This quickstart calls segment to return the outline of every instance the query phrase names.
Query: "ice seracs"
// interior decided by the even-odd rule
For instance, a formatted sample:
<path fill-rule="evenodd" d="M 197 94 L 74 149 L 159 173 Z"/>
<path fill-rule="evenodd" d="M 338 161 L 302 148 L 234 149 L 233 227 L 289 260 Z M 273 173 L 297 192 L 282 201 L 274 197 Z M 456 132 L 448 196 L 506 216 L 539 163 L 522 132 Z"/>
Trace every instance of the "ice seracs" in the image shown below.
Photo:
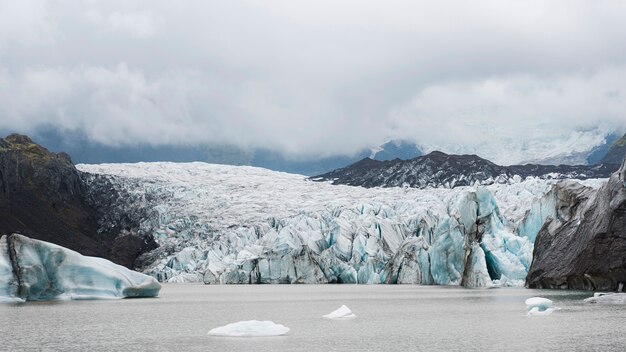
<path fill-rule="evenodd" d="M 278 336 L 287 334 L 290 330 L 289 328 L 283 325 L 275 323 L 271 321 L 266 321 L 250 320 L 248 321 L 242 321 L 215 328 L 208 332 L 208 336 L 235 337 L 263 337 Z"/>
<path fill-rule="evenodd" d="M 325 317 L 323 318 L 334 320 L 348 320 L 356 318 L 356 315 L 352 313 L 352 312 L 347 306 L 343 305 L 341 307 L 334 311 L 328 314 L 322 316 Z"/>
<path fill-rule="evenodd" d="M 136 297 L 156 297 L 160 290 L 161 286 L 154 278 L 128 269 L 101 258 L 84 256 L 66 248 L 42 241 L 32 239 L 16 234 L 9 236 L 1 236 L 0 241 L 0 301 L 26 301 L 77 299 L 94 299 Z"/>
<path fill-rule="evenodd" d="M 202 281 L 207 284 L 302 283 L 325 283 L 463 285 L 470 287 L 490 287 L 495 279 L 510 285 L 523 283 L 532 260 L 533 242 L 544 221 L 556 212 L 551 199 L 543 199 L 556 181 L 534 179 L 518 180 L 514 183 L 449 189 L 377 188 L 369 189 L 309 181 L 303 176 L 281 173 L 258 168 L 194 163 L 139 163 L 126 164 L 78 165 L 91 192 L 107 193 L 106 187 L 114 187 L 122 195 L 109 215 L 114 218 L 131 214 L 141 226 L 137 231 L 154 235 L 160 247 L 142 258 L 142 271 L 164 282 Z M 151 209 L 141 213 L 132 209 Z"/>

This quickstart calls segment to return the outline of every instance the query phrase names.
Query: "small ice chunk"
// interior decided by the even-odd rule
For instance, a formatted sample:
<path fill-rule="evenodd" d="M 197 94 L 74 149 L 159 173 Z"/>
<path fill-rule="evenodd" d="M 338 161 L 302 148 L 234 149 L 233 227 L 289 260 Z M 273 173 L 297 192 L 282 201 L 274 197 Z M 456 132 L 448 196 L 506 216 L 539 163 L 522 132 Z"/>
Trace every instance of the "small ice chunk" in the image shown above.
<path fill-rule="evenodd" d="M 343 305 L 341 307 L 334 311 L 328 314 L 323 316 L 325 318 L 335 320 L 347 320 L 356 318 L 356 315 L 352 313 L 352 312 L 347 306 Z"/>
<path fill-rule="evenodd" d="M 541 311 L 539 307 L 534 307 L 528 311 L 527 316 L 531 317 L 532 316 L 546 316 L 552 314 L 555 309 L 553 308 L 547 308 Z"/>
<path fill-rule="evenodd" d="M 544 311 L 548 309 L 553 306 L 553 301 L 549 299 L 541 297 L 533 297 L 526 300 L 525 303 L 528 309 L 532 311 L 532 308 L 536 308 L 540 311 Z"/>
<path fill-rule="evenodd" d="M 236 337 L 261 337 L 285 335 L 290 329 L 287 327 L 280 324 L 277 324 L 271 321 L 263 321 L 251 320 L 249 321 L 242 321 L 215 328 L 209 331 L 208 335 L 213 336 Z"/>
<path fill-rule="evenodd" d="M 585 298 L 584 302 L 589 303 L 613 304 L 626 304 L 626 293 L 594 293 L 594 296 L 586 299 Z"/>

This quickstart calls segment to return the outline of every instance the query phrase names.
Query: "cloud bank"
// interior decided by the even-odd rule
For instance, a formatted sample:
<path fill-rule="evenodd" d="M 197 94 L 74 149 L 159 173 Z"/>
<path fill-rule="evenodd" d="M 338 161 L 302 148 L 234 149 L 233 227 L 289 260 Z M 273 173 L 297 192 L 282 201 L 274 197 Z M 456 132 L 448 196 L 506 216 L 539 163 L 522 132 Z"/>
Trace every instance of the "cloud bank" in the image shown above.
<path fill-rule="evenodd" d="M 180 4 L 164 1 L 92 1 L 86 2 L 27 0 L 16 2 L 0 1 L 0 129 L 29 133 L 45 126 L 71 133 L 82 133 L 95 142 L 110 145 L 159 145 L 230 144 L 247 148 L 262 147 L 301 157 L 347 154 L 397 137 L 414 141 L 426 148 L 457 152 L 475 152 L 503 163 L 522 161 L 568 149 L 576 151 L 601 143 L 608 132 L 626 130 L 626 21 L 626 4 L 622 1 L 480 1 L 467 4 L 455 1 L 425 2 L 403 1 L 368 2 L 234 1 L 188 1 Z"/>

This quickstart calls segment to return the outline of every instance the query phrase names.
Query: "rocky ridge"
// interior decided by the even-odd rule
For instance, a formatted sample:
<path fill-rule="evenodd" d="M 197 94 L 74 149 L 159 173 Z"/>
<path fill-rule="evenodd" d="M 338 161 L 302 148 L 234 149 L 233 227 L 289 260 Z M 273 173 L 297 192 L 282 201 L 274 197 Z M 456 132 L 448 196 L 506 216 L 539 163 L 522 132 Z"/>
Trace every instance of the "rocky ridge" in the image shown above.
<path fill-rule="evenodd" d="M 102 257 L 127 267 L 133 267 L 136 257 L 142 253 L 156 247 L 156 243 L 148 236 L 138 236 L 133 232 L 134 224 L 117 218 L 114 225 L 102 223 L 107 213 L 107 199 L 121 196 L 110 192 L 96 199 L 89 197 L 83 174 L 75 168 L 68 154 L 62 153 L 53 153 L 35 143 L 27 136 L 12 134 L 0 140 L 0 214 L 0 235 L 8 235 L 18 233 L 37 239 L 60 245 L 85 255 Z"/>
<path fill-rule="evenodd" d="M 607 178 L 617 169 L 618 165 L 608 164 L 600 164 L 591 166 L 549 165 L 528 164 L 524 165 L 501 166 L 474 155 L 451 155 L 436 151 L 420 157 L 408 160 L 395 159 L 388 161 L 378 161 L 366 158 L 350 166 L 310 178 L 314 181 L 330 181 L 334 184 L 341 184 L 368 187 L 398 187 L 405 186 L 417 188 L 438 187 L 452 188 L 461 186 L 482 185 L 517 182 L 528 177 L 538 177 L 542 179 L 576 179 Z"/>
<path fill-rule="evenodd" d="M 559 182 L 554 188 L 557 195 L 556 215 L 547 220 L 539 232 L 534 246 L 533 261 L 526 280 L 526 285 L 531 288 L 553 288 L 599 290 L 617 290 L 620 284 L 626 283 L 626 157 L 618 172 L 614 173 L 606 184 L 597 190 L 593 190 L 568 181 Z"/>

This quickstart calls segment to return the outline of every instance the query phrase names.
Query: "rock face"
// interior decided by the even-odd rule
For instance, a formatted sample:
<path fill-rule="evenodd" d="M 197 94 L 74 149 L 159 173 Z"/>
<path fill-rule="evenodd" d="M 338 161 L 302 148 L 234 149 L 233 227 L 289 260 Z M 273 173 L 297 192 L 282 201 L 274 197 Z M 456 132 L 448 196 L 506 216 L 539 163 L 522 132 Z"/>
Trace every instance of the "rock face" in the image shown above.
<path fill-rule="evenodd" d="M 59 246 L 42 241 L 34 240 L 20 235 L 15 234 L 8 236 L 1 236 L 0 241 L 0 301 L 33 301 L 67 299 L 85 299 L 139 297 L 156 297 L 160 290 L 161 286 L 154 278 L 128 269 L 101 258 L 83 256 L 76 252 Z"/>
<path fill-rule="evenodd" d="M 76 170 L 69 156 L 63 153 L 55 154 L 38 145 L 26 136 L 14 134 L 0 140 L 0 215 L 0 235 L 19 233 L 75 250 L 85 255 L 104 257 L 127 267 L 132 267 L 138 255 L 157 246 L 149 237 L 129 236 L 131 227 L 119 228 L 124 222 L 118 222 L 117 226 L 104 227 L 99 223 L 106 211 L 100 200 L 86 197 L 85 186 L 80 172 Z M 116 197 L 114 193 L 107 197 Z"/>
<path fill-rule="evenodd" d="M 626 160 L 624 160 L 621 169 L 613 175 L 606 184 L 596 191 L 583 187 L 577 187 L 570 183 L 565 182 L 557 184 L 558 200 L 556 205 L 557 215 L 546 223 L 537 236 L 534 249 L 534 258 L 526 280 L 526 285 L 531 288 L 554 288 L 600 290 L 617 290 L 619 284 L 626 281 Z"/>
<path fill-rule="evenodd" d="M 397 159 L 388 161 L 378 161 L 367 158 L 344 168 L 311 178 L 315 181 L 331 181 L 335 184 L 342 184 L 367 187 L 387 187 L 408 186 L 417 188 L 436 187 L 452 188 L 477 184 L 482 185 L 511 182 L 517 178 L 523 179 L 530 176 L 545 179 L 563 179 L 570 178 L 575 179 L 606 178 L 617 169 L 618 165 L 608 164 L 600 164 L 591 166 L 549 165 L 523 165 L 501 166 L 474 155 L 450 155 L 440 152 L 433 152 L 424 156 L 408 160 Z"/>

